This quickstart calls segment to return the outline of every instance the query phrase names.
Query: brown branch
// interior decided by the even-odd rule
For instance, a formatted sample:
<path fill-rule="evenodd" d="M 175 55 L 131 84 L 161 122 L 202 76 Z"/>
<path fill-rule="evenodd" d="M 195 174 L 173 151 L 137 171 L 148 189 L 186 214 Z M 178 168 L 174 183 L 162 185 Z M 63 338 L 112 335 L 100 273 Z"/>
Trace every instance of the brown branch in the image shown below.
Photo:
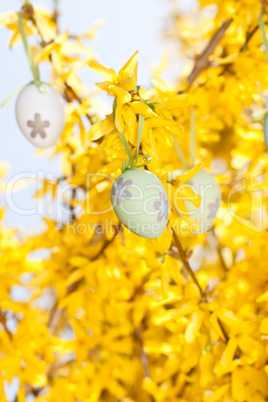
<path fill-rule="evenodd" d="M 140 360 L 142 364 L 144 372 L 145 377 L 151 378 L 150 372 L 149 370 L 148 357 L 144 349 L 142 337 L 142 332 L 141 327 L 138 327 L 135 332 L 137 336 L 139 342 L 140 350 Z"/>
<path fill-rule="evenodd" d="M 229 27 L 233 20 L 234 19 L 230 18 L 222 24 L 222 25 L 215 34 L 214 34 L 209 43 L 202 53 L 197 58 L 194 67 L 192 71 L 188 77 L 188 83 L 191 85 L 202 71 L 209 67 L 210 63 L 209 58 L 210 56 L 213 52 L 216 47 L 223 37 L 226 31 Z"/>
<path fill-rule="evenodd" d="M 44 388 L 40 387 L 36 388 L 33 387 L 29 384 L 27 383 L 23 385 L 23 390 L 27 396 L 28 395 L 31 394 L 35 396 L 36 397 L 42 392 Z"/>
<path fill-rule="evenodd" d="M 6 314 L 1 311 L 0 314 L 0 322 L 3 326 L 10 340 L 12 340 L 13 336 L 11 332 L 8 328 L 6 322 Z"/>
<path fill-rule="evenodd" d="M 248 44 L 251 39 L 257 31 L 259 29 L 259 25 L 256 25 L 247 35 L 246 39 L 244 43 L 240 49 L 240 52 L 244 52 L 242 51 L 246 50 Z"/>
<path fill-rule="evenodd" d="M 217 318 L 218 323 L 223 334 L 225 342 L 228 343 L 229 339 L 229 337 L 220 319 L 221 318 Z"/>
<path fill-rule="evenodd" d="M 198 281 L 195 274 L 191 268 L 188 261 L 184 250 L 176 233 L 174 229 L 172 228 L 173 237 L 175 244 L 179 251 L 180 255 L 180 257 L 184 266 L 184 267 L 191 277 L 194 283 L 195 283 L 199 290 L 202 300 L 205 301 L 207 300 L 205 294 Z"/>
<path fill-rule="evenodd" d="M 115 231 L 116 230 L 113 236 L 110 240 L 105 239 L 104 243 L 101 249 L 91 260 L 92 261 L 94 261 L 98 259 L 105 251 L 110 244 L 115 240 L 117 236 L 122 230 L 122 226 L 120 223 L 119 225 L 115 227 Z"/>
<path fill-rule="evenodd" d="M 178 237 L 175 232 L 173 228 L 172 229 L 174 241 L 179 251 L 181 259 L 185 268 L 192 278 L 194 282 L 197 286 L 201 295 L 203 301 L 207 302 L 207 298 L 198 281 L 188 262 L 186 255 L 180 242 Z M 225 330 L 220 318 L 216 318 L 223 334 L 225 342 L 228 343 L 229 339 L 228 335 Z"/>
<path fill-rule="evenodd" d="M 259 28 L 259 26 L 257 25 L 248 33 L 246 39 L 244 43 L 241 47 L 239 51 L 239 53 L 240 53 L 244 52 L 247 48 L 248 44 L 252 38 Z M 233 63 L 229 63 L 224 66 L 222 72 L 218 75 L 221 76 L 225 74 L 225 72 L 229 71 L 229 70 Z"/>
<path fill-rule="evenodd" d="M 214 228 L 213 226 L 211 233 L 212 233 L 217 244 L 216 247 L 218 255 L 220 261 L 224 271 L 227 272 L 229 270 L 224 260 L 222 253 L 222 248 L 215 232 Z"/>
<path fill-rule="evenodd" d="M 60 309 L 58 306 L 58 304 L 57 302 L 51 312 L 50 317 L 48 324 L 48 327 L 52 336 L 54 336 L 56 333 L 58 329 L 62 318 L 64 313 L 64 309 Z"/>
<path fill-rule="evenodd" d="M 83 99 L 74 91 L 72 87 L 68 85 L 66 81 L 65 82 L 64 84 L 66 88 L 64 95 L 65 99 L 69 102 L 73 100 L 71 99 L 75 99 L 76 100 L 81 104 L 83 103 Z M 91 124 L 93 124 L 92 116 L 87 113 L 85 116 L 86 116 L 90 123 Z M 71 98 L 70 96 L 68 92 L 68 90 L 71 94 Z"/>

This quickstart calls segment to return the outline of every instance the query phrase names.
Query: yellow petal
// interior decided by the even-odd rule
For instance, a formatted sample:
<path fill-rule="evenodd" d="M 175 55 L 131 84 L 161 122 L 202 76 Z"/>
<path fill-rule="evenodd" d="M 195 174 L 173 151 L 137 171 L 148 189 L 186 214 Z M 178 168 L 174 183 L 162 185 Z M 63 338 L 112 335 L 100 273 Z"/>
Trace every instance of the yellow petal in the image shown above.
<path fill-rule="evenodd" d="M 193 167 L 194 168 L 188 170 L 180 176 L 179 177 L 178 179 L 180 183 L 185 183 L 187 182 L 198 173 L 201 169 L 203 165 L 201 164 L 197 164 L 197 165 Z"/>
<path fill-rule="evenodd" d="M 138 125 L 136 115 L 131 109 L 127 106 L 123 113 L 124 120 L 126 124 L 126 133 L 128 141 L 132 144 L 135 145 L 137 144 L 137 133 Z"/>
<path fill-rule="evenodd" d="M 129 78 L 126 79 L 120 82 L 119 86 L 123 89 L 127 91 L 131 91 L 135 89 L 136 85 L 136 83 L 133 79 L 129 77 Z"/>
<path fill-rule="evenodd" d="M 7 26 L 11 24 L 17 24 L 18 20 L 18 13 L 16 12 L 5 12 L 0 14 L 0 26 Z"/>
<path fill-rule="evenodd" d="M 172 127 L 172 132 L 173 130 L 173 126 L 178 126 L 178 123 L 174 121 L 167 120 L 158 118 L 152 118 L 148 120 L 149 127 L 153 128 L 156 127 Z M 179 132 L 181 132 L 180 129 Z"/>
<path fill-rule="evenodd" d="M 114 86 L 110 86 L 110 88 L 114 93 L 117 97 L 118 103 L 123 104 L 127 103 L 131 101 L 131 95 L 126 91 L 118 87 Z"/>
<path fill-rule="evenodd" d="M 156 115 L 150 107 L 144 103 L 139 101 L 135 101 L 137 102 L 131 102 L 131 104 L 130 105 L 134 113 L 139 114 L 143 114 L 145 117 L 150 116 L 156 116 Z"/>
<path fill-rule="evenodd" d="M 44 18 L 44 16 L 41 16 L 39 12 L 36 12 L 35 15 L 35 19 L 39 30 L 46 42 L 50 42 L 52 40 L 56 37 L 56 25 L 49 17 Z"/>
<path fill-rule="evenodd" d="M 185 184 L 185 185 L 180 186 L 178 190 L 177 196 L 185 198 L 186 200 L 190 202 L 197 208 L 201 205 L 200 204 L 202 197 L 193 191 L 193 190 L 189 185 Z"/>
<path fill-rule="evenodd" d="M 202 324 L 203 318 L 203 313 L 201 312 L 194 312 L 192 315 L 191 320 L 187 327 L 185 334 L 185 338 L 187 343 L 191 343 L 195 340 L 196 336 L 198 333 Z"/>
<path fill-rule="evenodd" d="M 213 369 L 214 367 L 214 361 L 213 354 L 209 352 L 202 354 L 200 360 L 200 385 L 204 387 L 205 386 L 211 381 L 214 379 Z"/>
<path fill-rule="evenodd" d="M 136 86 L 137 80 L 137 61 L 138 51 L 135 52 L 135 53 L 128 61 L 120 70 L 119 73 L 120 81 L 128 78 L 132 78 L 135 84 L 133 90 Z"/>
<path fill-rule="evenodd" d="M 221 366 L 222 366 L 228 371 L 230 371 L 234 356 L 237 349 L 238 343 L 236 338 L 231 338 L 233 339 L 230 339 L 227 345 L 220 361 Z"/>
<path fill-rule="evenodd" d="M 122 115 L 122 109 L 121 105 L 118 104 L 116 109 L 115 116 L 115 125 L 117 130 L 122 133 L 125 131 L 125 126 L 124 121 Z"/>
<path fill-rule="evenodd" d="M 268 334 L 268 319 L 267 317 L 263 319 L 260 326 L 260 332 L 266 334 Z"/>
<path fill-rule="evenodd" d="M 184 94 L 183 95 L 179 95 L 170 100 L 164 102 L 156 106 L 160 109 L 173 109 L 181 107 L 185 107 L 188 106 L 188 102 L 186 102 L 188 95 Z"/>
<path fill-rule="evenodd" d="M 99 74 L 106 80 L 110 81 L 115 82 L 117 78 L 117 76 L 116 72 L 112 69 L 110 69 L 102 65 L 96 61 L 93 61 L 89 63 L 89 67 L 93 70 Z"/>
<path fill-rule="evenodd" d="M 266 291 L 266 292 L 262 294 L 262 295 L 257 298 L 256 302 L 259 303 L 263 302 L 268 300 L 268 291 Z"/>
<path fill-rule="evenodd" d="M 92 126 L 88 132 L 87 134 L 89 139 L 89 140 L 93 141 L 96 140 L 101 137 L 108 134 L 113 130 L 114 126 L 114 125 L 111 118 L 112 116 L 113 115 L 108 115 L 105 119 L 94 124 Z"/>

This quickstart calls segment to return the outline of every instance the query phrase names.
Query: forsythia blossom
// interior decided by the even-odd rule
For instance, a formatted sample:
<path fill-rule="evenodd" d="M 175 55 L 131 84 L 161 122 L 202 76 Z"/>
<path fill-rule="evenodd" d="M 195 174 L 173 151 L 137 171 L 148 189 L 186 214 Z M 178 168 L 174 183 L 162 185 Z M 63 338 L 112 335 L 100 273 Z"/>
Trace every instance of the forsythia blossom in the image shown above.
<path fill-rule="evenodd" d="M 94 36 L 94 29 L 80 37 L 58 32 L 57 16 L 36 8 L 25 20 L 26 35 L 38 35 L 40 43 L 32 48 L 36 63 L 49 62 L 53 73 L 53 83 L 64 91 L 66 117 L 64 130 L 51 155 L 61 155 L 63 176 L 54 181 L 44 180 L 43 186 L 35 196 L 40 199 L 50 193 L 55 197 L 63 180 L 72 191 L 69 201 L 70 221 L 58 222 L 44 218 L 46 229 L 43 233 L 27 238 L 4 226 L 2 209 L 0 227 L 0 401 L 5 400 L 4 393 L 9 386 L 15 388 L 14 377 L 20 379 L 15 401 L 66 402 L 84 401 L 161 402 L 191 401 L 220 402 L 264 402 L 268 397 L 268 312 L 267 223 L 265 217 L 267 205 L 267 156 L 262 134 L 262 125 L 251 120 L 252 111 L 261 108 L 265 102 L 263 94 L 268 88 L 268 66 L 258 25 L 258 16 L 262 11 L 267 22 L 266 3 L 255 0 L 199 0 L 198 10 L 190 16 L 176 12 L 182 1 L 173 0 L 172 24 L 167 35 L 179 43 L 178 57 L 186 58 L 184 72 L 174 86 L 165 82 L 161 76 L 161 67 L 154 73 L 152 89 L 139 87 L 137 80 L 137 53 L 117 72 L 98 63 L 84 40 Z M 152 161 L 147 167 L 162 180 L 170 200 L 169 224 L 165 232 L 156 240 L 143 239 L 123 228 L 110 206 L 110 193 L 113 181 L 120 175 L 122 163 L 128 159 L 117 133 L 124 133 L 130 150 L 135 153 L 137 145 L 138 117 L 141 113 L 145 119 L 140 155 L 151 155 Z M 174 192 L 179 196 L 178 207 L 185 211 L 185 200 L 198 207 L 200 199 L 186 183 L 204 166 L 217 173 L 223 200 L 213 229 L 206 234 L 192 235 L 186 229 L 196 220 L 188 216 L 179 216 L 174 205 Z M 79 78 L 77 71 L 89 67 L 106 80 L 95 85 L 117 101 L 115 110 L 103 118 L 98 111 L 98 101 Z M 173 147 L 173 135 L 189 161 L 190 106 L 196 112 L 197 164 L 170 183 L 167 172 L 183 168 Z M 11 46 L 21 41 L 16 12 L 0 15 L 0 24 L 11 30 Z M 29 298 L 24 303 L 13 298 L 18 286 L 28 289 Z M 5 189 L 4 167 L 0 172 L 1 180 L 0 192 Z M 40 249 L 49 251 L 49 257 L 42 259 Z M 188 268 L 188 259 L 194 272 Z M 84 196 L 77 196 L 80 189 Z"/>

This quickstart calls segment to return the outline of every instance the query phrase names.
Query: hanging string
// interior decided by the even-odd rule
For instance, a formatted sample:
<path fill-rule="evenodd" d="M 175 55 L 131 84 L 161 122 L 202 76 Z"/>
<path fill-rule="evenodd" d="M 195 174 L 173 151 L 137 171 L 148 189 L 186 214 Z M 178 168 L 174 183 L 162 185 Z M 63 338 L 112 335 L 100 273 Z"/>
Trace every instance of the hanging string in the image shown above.
<path fill-rule="evenodd" d="M 190 164 L 189 166 L 185 158 L 182 150 L 175 135 L 171 132 L 174 147 L 178 157 L 183 165 L 184 168 L 190 168 L 194 167 L 196 156 L 196 119 L 195 114 L 193 108 L 191 108 L 190 121 L 190 133 L 189 137 L 190 141 L 189 140 L 190 152 Z"/>
<path fill-rule="evenodd" d="M 265 26 L 263 18 L 263 13 L 261 12 L 259 16 L 259 26 L 263 42 L 266 56 L 268 63 L 268 43 L 266 33 Z"/>
<path fill-rule="evenodd" d="M 25 32 L 23 20 L 23 15 L 20 11 L 18 14 L 18 25 L 26 53 L 29 63 L 33 76 L 34 79 L 28 83 L 24 85 L 12 93 L 1 105 L 1 107 L 5 106 L 11 99 L 29 85 L 34 83 L 35 85 L 39 88 L 40 92 L 47 92 L 47 90 L 44 84 L 45 83 L 42 83 L 40 79 L 40 75 L 38 67 L 34 62 L 33 57 L 31 50 L 27 41 L 27 37 Z M 28 3 L 29 2 L 25 1 L 24 5 L 27 5 Z"/>
<path fill-rule="evenodd" d="M 194 167 L 196 156 L 196 120 L 195 113 L 193 108 L 191 108 L 190 117 L 190 166 L 191 168 Z"/>
<path fill-rule="evenodd" d="M 145 116 L 140 114 L 139 113 L 138 124 L 138 129 L 137 140 L 137 144 L 136 157 L 138 157 L 141 141 L 144 129 Z"/>
<path fill-rule="evenodd" d="M 34 82 L 29 82 L 31 83 L 28 83 L 24 85 L 12 93 L 1 105 L 1 107 L 4 107 L 13 97 L 19 93 L 30 84 Z"/>
<path fill-rule="evenodd" d="M 25 50 L 29 63 L 33 76 L 33 82 L 40 88 L 42 84 L 41 83 L 39 70 L 37 65 L 35 64 L 31 50 L 28 43 L 23 21 L 23 15 L 20 11 L 19 16 L 19 25 L 18 23 L 20 33 L 21 35 Z"/>
<path fill-rule="evenodd" d="M 131 163 L 133 162 L 133 157 L 127 141 L 124 133 L 122 132 L 118 132 L 120 139 L 125 150 L 128 156 L 130 164 Z"/>
<path fill-rule="evenodd" d="M 129 160 L 129 161 L 124 162 L 122 165 L 122 171 L 123 173 L 128 170 L 131 170 L 141 168 L 147 165 L 151 160 L 151 156 L 147 155 L 138 155 L 142 138 L 144 127 L 145 118 L 144 115 L 139 114 L 138 125 L 137 144 L 137 148 L 135 152 L 134 156 L 133 156 L 124 133 L 118 131 L 119 137 L 124 148 L 128 156 Z M 117 104 L 117 98 L 115 98 L 113 105 L 113 120 L 115 121 L 116 112 Z M 146 162 L 139 164 L 138 163 L 139 160 L 143 160 L 146 159 Z"/>
<path fill-rule="evenodd" d="M 173 144 L 178 157 L 185 168 L 189 167 L 188 166 L 188 165 L 185 158 L 181 148 L 174 134 L 172 133 L 171 133 L 173 141 Z"/>

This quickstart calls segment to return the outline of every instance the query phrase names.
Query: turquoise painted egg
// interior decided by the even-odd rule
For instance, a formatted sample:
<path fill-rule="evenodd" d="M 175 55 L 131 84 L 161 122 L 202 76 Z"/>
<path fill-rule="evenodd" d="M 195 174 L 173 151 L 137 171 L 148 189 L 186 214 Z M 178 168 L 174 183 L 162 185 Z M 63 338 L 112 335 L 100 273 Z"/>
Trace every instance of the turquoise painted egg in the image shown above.
<path fill-rule="evenodd" d="M 111 194 L 111 201 L 115 213 L 124 226 L 136 234 L 144 238 L 153 239 L 159 237 L 166 227 L 168 219 L 169 207 L 168 199 L 165 188 L 157 176 L 150 172 L 142 169 L 129 170 L 121 174 L 115 181 L 112 187 Z"/>
<path fill-rule="evenodd" d="M 201 169 L 198 173 L 187 182 L 181 185 L 189 185 L 195 193 L 201 196 L 201 201 L 199 207 L 195 207 L 189 200 L 185 201 L 187 210 L 183 211 L 179 209 L 178 201 L 179 193 L 175 192 L 174 198 L 175 196 L 174 203 L 175 207 L 179 216 L 187 216 L 196 219 L 198 223 L 193 222 L 189 225 L 190 233 L 199 234 L 204 233 L 211 229 L 221 202 L 221 192 L 219 184 L 212 175 L 203 169 Z M 176 170 L 169 173 L 168 181 L 170 182 L 185 172 L 185 170 Z"/>

